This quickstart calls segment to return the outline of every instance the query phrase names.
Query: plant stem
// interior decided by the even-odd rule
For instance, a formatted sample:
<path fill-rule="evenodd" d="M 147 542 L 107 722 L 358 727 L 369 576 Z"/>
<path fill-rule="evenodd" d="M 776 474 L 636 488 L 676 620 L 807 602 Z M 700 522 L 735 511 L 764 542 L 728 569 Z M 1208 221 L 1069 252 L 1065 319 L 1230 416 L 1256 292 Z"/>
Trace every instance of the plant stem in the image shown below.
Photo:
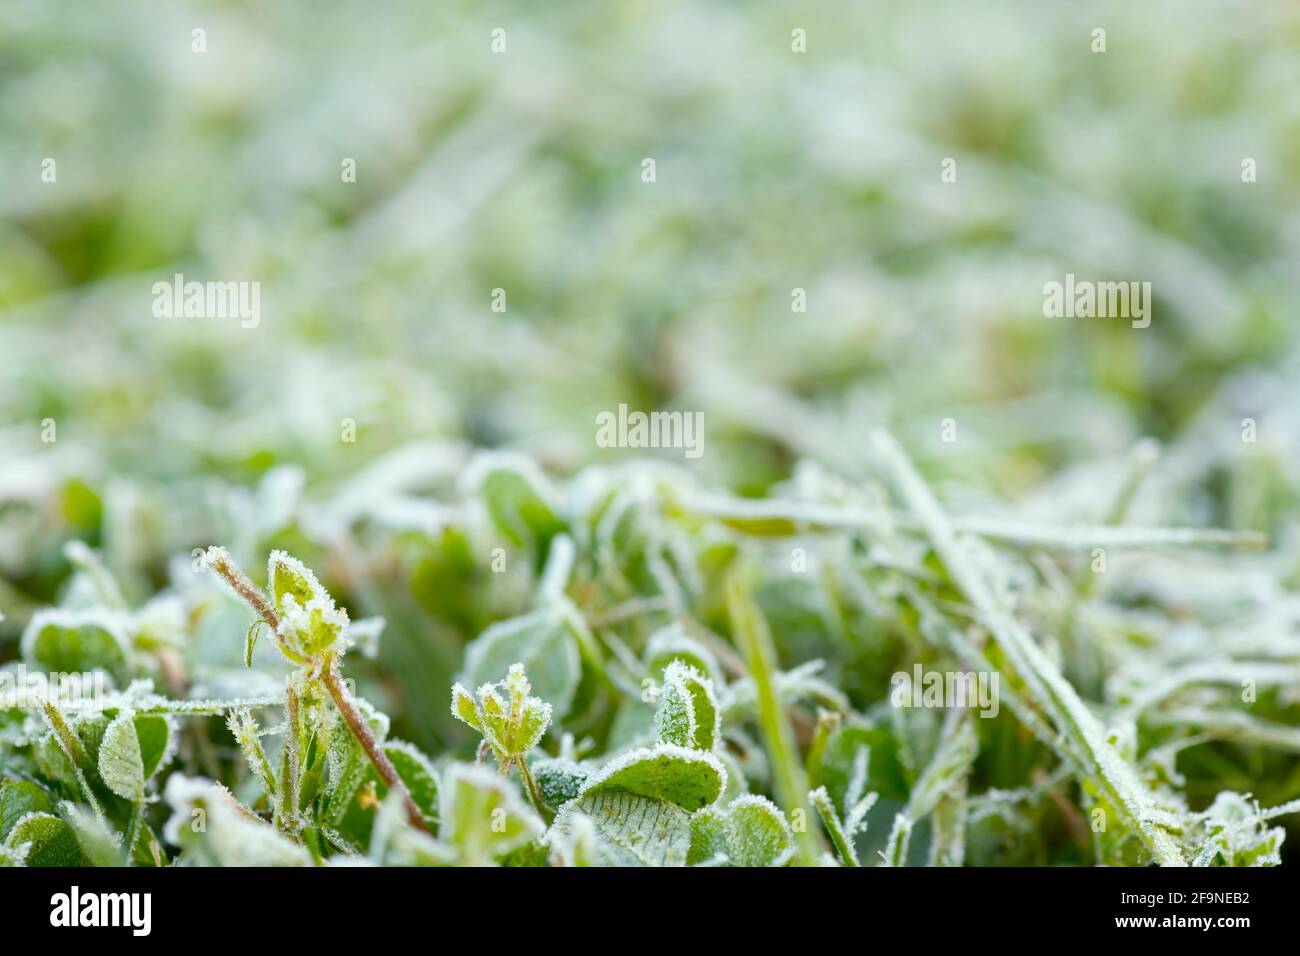
<path fill-rule="evenodd" d="M 266 822 L 242 803 L 223 785 L 216 784 L 219 796 L 228 807 L 242 817 L 257 824 Z"/>
<path fill-rule="evenodd" d="M 283 792 L 280 804 L 281 818 L 280 823 L 282 827 L 286 824 L 296 825 L 300 809 L 300 785 L 301 763 L 300 716 L 299 699 L 291 676 L 286 685 L 286 701 L 287 723 L 285 742 L 286 766 L 286 779 L 281 781 Z"/>
<path fill-rule="evenodd" d="M 524 755 L 516 755 L 514 761 L 519 770 L 534 809 L 548 826 L 553 821 L 553 816 L 547 812 L 545 804 L 541 796 L 540 791 L 528 767 Z"/>
<path fill-rule="evenodd" d="M 798 809 L 804 817 L 805 825 L 795 830 L 803 865 L 815 865 L 824 845 L 812 827 L 806 825 L 808 811 L 805 805 L 808 792 L 807 779 L 799 762 L 793 734 L 773 682 L 776 665 L 776 653 L 764 618 L 747 593 L 738 573 L 733 571 L 727 583 L 727 599 L 735 639 L 740 646 L 755 687 L 760 725 L 772 768 L 777 795 L 788 812 Z"/>
<path fill-rule="evenodd" d="M 246 761 L 261 785 L 269 801 L 276 804 L 279 799 L 279 786 L 267 756 L 258 737 L 258 728 L 249 711 L 244 709 L 232 711 L 226 723 L 240 747 Z"/>
<path fill-rule="evenodd" d="M 77 735 L 67 723 L 62 713 L 53 702 L 46 700 L 41 702 L 44 714 L 55 736 L 65 753 L 77 768 L 83 769 L 89 766 L 87 756 Z"/>
<path fill-rule="evenodd" d="M 55 737 L 64 753 L 72 763 L 75 775 L 83 795 L 92 808 L 98 820 L 104 823 L 105 815 L 101 805 L 90 786 L 86 771 L 92 769 L 90 761 L 78 736 L 68 723 L 62 713 L 52 701 L 43 700 L 42 709 Z"/>
<path fill-rule="evenodd" d="M 214 549 L 218 552 L 208 560 L 208 566 L 220 576 L 235 593 L 251 607 L 261 620 L 265 622 L 270 629 L 282 653 L 295 663 L 306 664 L 306 660 L 288 646 L 280 632 L 279 626 L 280 622 L 277 612 L 265 596 L 230 558 L 224 549 Z"/>
<path fill-rule="evenodd" d="M 209 565 L 267 624 L 279 640 L 279 619 L 277 613 L 262 593 L 223 551 L 209 560 Z"/>
<path fill-rule="evenodd" d="M 898 812 L 895 817 L 884 853 L 885 865 L 892 867 L 902 867 L 906 865 L 913 823 L 906 812 Z"/>
<path fill-rule="evenodd" d="M 825 786 L 811 792 L 808 797 L 820 815 L 837 855 L 845 867 L 859 867 L 860 864 L 850 835 L 845 832 Z"/>
<path fill-rule="evenodd" d="M 339 676 L 336 660 L 331 654 L 324 663 L 321 678 L 333 701 L 351 731 L 366 752 L 376 770 L 389 788 L 400 794 L 410 823 L 419 829 L 428 832 L 423 816 L 405 784 L 375 738 L 370 728 L 351 699 Z"/>
<path fill-rule="evenodd" d="M 144 805 L 143 802 L 134 805 L 132 811 L 128 827 L 125 850 L 125 864 L 130 867 L 135 844 L 138 838 L 143 817 Z"/>
<path fill-rule="evenodd" d="M 841 716 L 837 713 L 820 708 L 817 722 L 805 761 L 806 774 L 811 778 L 820 765 L 832 735 L 841 722 Z"/>

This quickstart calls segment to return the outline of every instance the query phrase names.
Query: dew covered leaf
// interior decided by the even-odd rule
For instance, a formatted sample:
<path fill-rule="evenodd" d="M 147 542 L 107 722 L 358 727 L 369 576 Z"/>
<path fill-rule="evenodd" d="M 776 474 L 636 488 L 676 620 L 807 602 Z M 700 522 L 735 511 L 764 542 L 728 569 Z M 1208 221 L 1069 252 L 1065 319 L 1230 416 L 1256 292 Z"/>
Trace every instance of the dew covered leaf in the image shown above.
<path fill-rule="evenodd" d="M 384 744 L 384 750 L 420 811 L 433 830 L 437 828 L 439 808 L 439 786 L 437 774 L 429 760 L 417 747 L 404 741 L 390 740 Z"/>
<path fill-rule="evenodd" d="M 679 680 L 676 684 L 666 681 L 659 698 L 655 722 L 659 742 L 684 747 L 694 746 L 696 727 L 691 697 Z"/>
<path fill-rule="evenodd" d="M 171 741 L 171 725 L 164 715 L 137 714 L 134 720 L 135 729 L 140 747 L 143 770 L 146 780 L 151 779 L 164 763 Z"/>
<path fill-rule="evenodd" d="M 315 600 L 328 597 L 327 593 L 316 578 L 313 572 L 300 561 L 282 551 L 272 551 L 268 559 L 268 586 L 276 609 L 284 613 L 286 596 L 291 596 L 300 607 L 306 607 Z"/>
<path fill-rule="evenodd" d="M 718 704 L 713 692 L 713 682 L 694 668 L 679 661 L 673 661 L 665 669 L 656 722 L 660 742 L 710 752 L 716 750 L 720 741 L 721 723 Z"/>
<path fill-rule="evenodd" d="M 660 744 L 650 748 L 639 748 L 617 757 L 588 778 L 580 792 L 579 799 L 598 793 L 625 792 L 671 804 L 688 812 L 695 811 L 716 801 L 725 787 L 727 777 L 725 767 L 713 754 L 667 744 Z"/>
<path fill-rule="evenodd" d="M 757 795 L 741 795 L 724 808 L 712 807 L 702 810 L 691 818 L 691 843 L 688 862 L 694 865 L 725 856 L 728 865 L 750 867 L 781 866 L 790 860 L 794 852 L 793 834 L 785 817 L 772 801 Z"/>
<path fill-rule="evenodd" d="M 547 806 L 553 810 L 576 798 L 590 773 L 574 761 L 561 758 L 544 758 L 533 763 L 531 769 L 543 799 Z"/>
<path fill-rule="evenodd" d="M 129 711 L 123 711 L 106 727 L 98 754 L 98 765 L 100 776 L 109 789 L 122 798 L 133 803 L 139 803 L 144 799 L 145 773 L 143 756 L 135 725 L 135 715 Z"/>
<path fill-rule="evenodd" d="M 1193 861 L 1197 866 L 1275 866 L 1281 864 L 1280 849 L 1286 837 L 1285 831 L 1279 827 L 1269 827 L 1258 806 L 1239 794 L 1225 791 L 1217 795 L 1197 829 L 1199 842 Z"/>
<path fill-rule="evenodd" d="M 686 864 L 691 838 L 690 813 L 673 803 L 624 790 L 596 790 L 584 794 L 562 811 L 554 826 L 569 839 L 577 838 L 571 820 L 584 818 L 589 820 L 599 835 L 605 865 L 682 866 Z"/>
<path fill-rule="evenodd" d="M 83 856 L 75 834 L 68 824 L 53 814 L 44 812 L 31 812 L 18 819 L 10 830 L 5 842 L 7 848 L 14 852 L 27 843 L 25 862 L 28 866 L 52 867 L 82 866 Z"/>
<path fill-rule="evenodd" d="M 463 685 L 458 682 L 453 687 L 452 693 L 453 697 L 452 704 L 453 715 L 474 729 L 483 734 L 484 729 L 477 713 L 477 705 L 474 698 Z"/>
<path fill-rule="evenodd" d="M 32 782 L 16 780 L 6 780 L 0 783 L 0 841 L 3 841 L 20 818 L 31 813 L 41 813 L 52 814 L 54 810 L 53 802 L 48 794 L 43 788 Z"/>
<path fill-rule="evenodd" d="M 521 663 L 510 665 L 504 682 L 481 684 L 473 698 L 458 681 L 452 688 L 452 715 L 480 732 L 502 766 L 525 756 L 539 744 L 551 722 L 552 706 L 536 696 L 530 696 L 531 684 Z M 504 700 L 500 693 L 503 689 L 506 695 Z"/>

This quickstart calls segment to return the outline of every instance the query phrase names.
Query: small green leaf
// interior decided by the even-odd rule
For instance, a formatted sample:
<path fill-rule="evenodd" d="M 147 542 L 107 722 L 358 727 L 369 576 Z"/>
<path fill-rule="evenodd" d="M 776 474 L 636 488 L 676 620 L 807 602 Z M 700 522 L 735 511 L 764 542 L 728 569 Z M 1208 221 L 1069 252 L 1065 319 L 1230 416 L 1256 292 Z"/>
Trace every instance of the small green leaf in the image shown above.
<path fill-rule="evenodd" d="M 519 722 L 512 745 L 515 754 L 526 754 L 539 744 L 550 723 L 551 717 L 551 706 L 536 697 L 529 697 L 521 704 Z"/>
<path fill-rule="evenodd" d="M 338 809 L 332 816 L 337 822 L 337 830 L 344 837 L 359 846 L 369 845 L 377 809 L 388 796 L 389 788 L 366 758 L 361 757 L 362 763 L 350 782 L 349 799 L 341 805 L 336 802 L 341 799 L 341 790 L 331 802 L 331 810 Z M 437 774 L 426 756 L 411 744 L 398 740 L 384 742 L 383 748 L 431 829 L 436 831 L 439 819 L 439 786 Z"/>
<path fill-rule="evenodd" d="M 451 711 L 453 716 L 465 723 L 482 734 L 483 730 L 478 716 L 476 703 L 474 698 L 463 685 L 458 682 L 452 688 L 452 702 Z"/>
<path fill-rule="evenodd" d="M 373 768 L 362 747 L 344 722 L 340 721 L 333 730 L 327 752 L 328 778 L 325 788 L 326 796 L 325 818 L 337 826 L 344 817 L 355 806 L 355 798 L 359 788 Z M 362 698 L 356 702 L 377 741 L 382 743 L 386 738 L 388 730 L 388 718 Z"/>
<path fill-rule="evenodd" d="M 124 711 L 108 725 L 99 749 L 98 762 L 99 773 L 105 784 L 117 795 L 133 803 L 139 803 L 143 800 L 146 775 L 140 742 L 136 732 L 135 715 L 129 711 Z"/>
<path fill-rule="evenodd" d="M 6 780 L 0 784 L 0 841 L 4 840 L 20 818 L 32 813 L 53 813 L 54 805 L 49 795 L 39 786 L 28 781 Z"/>
<path fill-rule="evenodd" d="M 679 661 L 672 661 L 664 671 L 664 680 L 657 718 L 659 741 L 711 752 L 716 749 L 720 741 L 719 709 L 711 681 L 694 668 Z"/>
<path fill-rule="evenodd" d="M 731 858 L 737 866 L 780 866 L 790 859 L 794 851 L 793 836 L 784 815 L 770 800 L 758 795 L 746 795 L 736 798 L 727 809 L 726 826 Z"/>
<path fill-rule="evenodd" d="M 556 809 L 577 797 L 589 774 L 586 770 L 571 760 L 560 758 L 545 758 L 535 762 L 531 769 L 545 803 L 552 809 Z"/>
<path fill-rule="evenodd" d="M 606 854 L 614 864 L 685 865 L 690 845 L 690 813 L 716 801 L 726 786 L 726 770 L 714 754 L 662 743 L 655 747 L 631 751 L 610 762 L 585 781 L 576 798 L 562 808 L 555 825 L 563 831 L 570 816 L 577 811 L 589 816 L 608 848 Z"/>
<path fill-rule="evenodd" d="M 722 764 L 713 754 L 660 743 L 656 747 L 633 750 L 608 763 L 597 773 L 588 779 L 581 791 L 580 797 L 603 792 L 627 792 L 669 803 L 688 811 L 695 811 L 716 801 L 726 786 L 726 771 Z"/>
<path fill-rule="evenodd" d="M 167 753 L 171 735 L 170 723 L 164 715 L 147 715 L 137 714 L 135 718 L 135 730 L 139 743 L 145 780 L 151 779 L 162 765 Z"/>
<path fill-rule="evenodd" d="M 439 806 L 439 786 L 436 772 L 427 757 L 414 745 L 395 739 L 384 744 L 384 751 L 409 791 L 412 799 L 430 825 L 430 829 L 437 829 Z"/>
<path fill-rule="evenodd" d="M 710 808 L 703 810 L 691 819 L 692 837 L 688 863 L 703 863 L 723 854 L 731 866 L 754 867 L 780 866 L 788 862 L 794 852 L 794 838 L 784 816 L 770 800 L 758 795 L 741 795 L 724 809 Z"/>
<path fill-rule="evenodd" d="M 316 598 L 326 594 L 316 577 L 302 562 L 282 551 L 272 551 L 268 559 L 268 586 L 272 594 L 276 609 L 283 612 L 285 595 L 292 595 L 299 606 L 305 608 Z"/>
<path fill-rule="evenodd" d="M 690 843 L 687 864 L 694 865 L 707 863 L 719 858 L 724 858 L 727 863 L 731 862 L 726 830 L 726 817 L 724 811 L 715 807 L 710 807 L 700 811 L 690 817 Z"/>
<path fill-rule="evenodd" d="M 244 659 L 246 668 L 252 668 L 253 654 L 258 637 L 260 629 L 267 626 L 264 620 L 257 618 L 250 624 L 246 634 Z"/>
<path fill-rule="evenodd" d="M 49 813 L 35 812 L 25 815 L 16 822 L 6 839 L 6 846 L 11 850 L 16 850 L 24 844 L 29 844 L 25 861 L 28 866 L 55 867 L 69 867 L 80 866 L 84 860 L 74 832 L 64 821 Z"/>
<path fill-rule="evenodd" d="M 693 746 L 696 728 L 691 698 L 680 681 L 672 684 L 666 680 L 660 696 L 656 718 L 657 738 L 662 743 L 683 747 Z"/>

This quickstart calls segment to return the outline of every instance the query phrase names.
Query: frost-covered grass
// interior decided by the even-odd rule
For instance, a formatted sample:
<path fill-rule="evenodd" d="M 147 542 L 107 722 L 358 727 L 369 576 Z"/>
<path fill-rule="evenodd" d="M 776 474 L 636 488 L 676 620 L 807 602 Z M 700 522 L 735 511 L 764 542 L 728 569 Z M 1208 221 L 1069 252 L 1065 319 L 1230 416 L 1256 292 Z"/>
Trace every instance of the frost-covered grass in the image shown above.
<path fill-rule="evenodd" d="M 778 493 L 784 517 L 708 493 L 718 506 L 706 514 L 688 505 L 704 496 L 689 473 L 659 465 L 587 470 L 558 485 L 518 457 L 482 456 L 448 502 L 444 531 L 341 545 L 334 558 L 365 556 L 369 566 L 337 567 L 338 582 L 362 601 L 383 574 L 407 581 L 428 611 L 399 611 L 390 622 L 353 619 L 308 565 L 277 549 L 255 583 L 225 547 L 174 562 L 168 596 L 136 609 L 95 553 L 76 545 L 64 609 L 35 614 L 22 641 L 24 664 L 38 671 L 103 671 L 111 688 L 105 699 L 2 710 L 4 856 L 12 863 L 258 864 L 861 865 L 1052 863 L 1251 865 L 1279 863 L 1284 831 L 1272 822 L 1300 804 L 1271 805 L 1290 784 L 1262 773 L 1258 787 L 1234 787 L 1233 761 L 1267 768 L 1295 751 L 1287 689 L 1298 677 L 1269 630 L 1278 594 L 1264 590 L 1226 622 L 1201 621 L 1161 590 L 1179 583 L 1179 572 L 1134 561 L 1117 590 L 1091 581 L 1090 559 L 960 531 L 897 444 L 882 432 L 873 438 L 880 482 L 861 486 L 876 522 L 851 525 L 802 518 L 844 506 L 844 484 L 809 472 Z M 426 685 L 409 698 L 382 663 L 386 629 L 403 628 L 417 645 L 433 636 L 438 619 L 469 599 L 504 603 L 466 648 L 458 681 Z M 999 672 L 1002 708 L 904 708 L 892 691 L 915 661 L 934 671 Z M 471 730 L 429 751 L 399 737 L 392 720 L 344 679 L 353 664 L 406 715 L 433 709 Z M 1225 576 L 1264 559 L 1210 552 Z M 1180 664 L 1210 646 L 1223 668 Z"/>
<path fill-rule="evenodd" d="M 1030 0 L 928 2 L 537 5 L 416 1 L 258 4 L 104 0 L 84 19 L 39 0 L 0 3 L 0 672 L 93 671 L 109 696 L 90 707 L 36 703 L 0 710 L 0 859 L 5 862 L 571 864 L 1255 864 L 1294 860 L 1300 780 L 1300 232 L 1296 228 L 1300 19 L 1293 4 L 1117 0 L 1050 12 Z M 1153 282 L 1152 325 L 1042 317 L 1042 284 L 1067 274 Z M 263 283 L 260 325 L 157 319 L 149 289 L 175 275 Z M 702 457 L 600 448 L 594 423 L 618 406 L 703 415 Z M 998 675 L 996 712 L 894 705 L 895 676 Z M 492 55 L 489 30 L 507 28 L 509 53 Z M 190 52 L 193 27 L 207 28 L 207 53 Z M 791 28 L 807 31 L 807 54 L 790 52 Z M 1098 24 L 1109 31 L 1105 55 L 1088 49 Z M 44 156 L 58 158 L 58 181 L 40 181 Z"/>

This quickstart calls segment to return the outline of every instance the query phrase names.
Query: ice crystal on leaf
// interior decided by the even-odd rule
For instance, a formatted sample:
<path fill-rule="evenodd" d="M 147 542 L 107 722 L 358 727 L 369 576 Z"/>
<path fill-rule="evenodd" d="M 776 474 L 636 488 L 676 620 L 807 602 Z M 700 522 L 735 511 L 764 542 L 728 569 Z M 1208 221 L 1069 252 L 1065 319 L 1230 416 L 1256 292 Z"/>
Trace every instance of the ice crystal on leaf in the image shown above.
<path fill-rule="evenodd" d="M 117 795 L 133 803 L 138 803 L 144 799 L 145 775 L 144 761 L 135 725 L 135 715 L 129 711 L 123 711 L 109 723 L 104 732 L 99 751 L 98 767 L 101 779 Z"/>
<path fill-rule="evenodd" d="M 1279 827 L 1268 827 L 1265 822 L 1270 815 L 1244 796 L 1226 790 L 1218 795 L 1209 809 L 1202 814 L 1197 829 L 1201 841 L 1194 863 L 1200 866 L 1259 866 L 1280 864 L 1280 848 L 1286 833 Z"/>
<path fill-rule="evenodd" d="M 720 715 L 711 680 L 689 665 L 673 660 L 664 671 L 656 722 L 659 742 L 711 752 L 718 748 L 720 740 Z"/>
<path fill-rule="evenodd" d="M 525 674 L 523 663 L 510 665 L 506 679 L 496 684 L 482 684 L 473 696 L 458 682 L 452 687 L 452 715 L 479 732 L 490 746 L 502 766 L 530 752 L 539 743 L 551 721 L 551 705 L 538 697 L 530 696 L 531 686 Z M 503 698 L 497 688 L 505 689 L 507 697 Z"/>
<path fill-rule="evenodd" d="M 18 819 L 13 825 L 5 842 L 5 848 L 13 857 L 30 866 L 80 866 L 83 858 L 76 835 L 66 822 L 53 814 L 41 812 L 31 812 Z"/>
<path fill-rule="evenodd" d="M 550 850 L 551 865 L 567 867 L 590 867 L 600 864 L 599 837 L 597 829 L 591 818 L 579 811 L 574 810 L 567 815 L 562 826 L 552 828 L 545 837 Z"/>
<path fill-rule="evenodd" d="M 697 864 L 715 861 L 732 866 L 754 867 L 781 866 L 790 860 L 795 851 L 793 835 L 784 814 L 767 798 L 757 795 L 741 795 L 724 808 L 705 808 L 691 818 L 691 844 L 687 862 Z"/>
<path fill-rule="evenodd" d="M 577 797 L 590 772 L 573 760 L 564 758 L 540 759 L 533 764 L 532 769 L 545 805 L 554 810 Z"/>
<path fill-rule="evenodd" d="M 579 792 L 578 801 L 597 793 L 626 792 L 672 804 L 690 813 L 716 801 L 726 787 L 727 773 L 721 761 L 713 754 L 670 744 L 659 744 L 650 748 L 638 748 L 611 760 L 588 778 Z"/>
<path fill-rule="evenodd" d="M 301 562 L 282 551 L 272 551 L 268 559 L 268 583 L 280 621 L 279 636 L 302 655 L 310 658 L 316 656 L 337 642 L 347 629 L 349 621 L 346 611 L 336 607 L 332 598 L 308 568 Z"/>

